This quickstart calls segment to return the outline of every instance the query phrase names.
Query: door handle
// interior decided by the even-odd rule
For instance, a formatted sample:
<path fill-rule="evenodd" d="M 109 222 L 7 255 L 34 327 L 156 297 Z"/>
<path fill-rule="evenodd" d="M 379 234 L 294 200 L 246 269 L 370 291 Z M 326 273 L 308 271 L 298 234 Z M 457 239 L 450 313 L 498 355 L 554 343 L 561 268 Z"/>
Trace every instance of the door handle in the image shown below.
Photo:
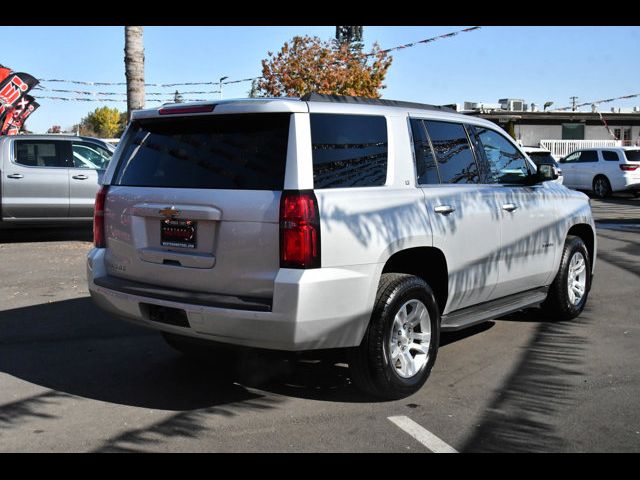
<path fill-rule="evenodd" d="M 73 179 L 84 180 L 88 179 L 88 176 L 83 174 L 78 174 L 80 175 L 76 175 L 72 176 Z"/>
<path fill-rule="evenodd" d="M 516 205 L 512 203 L 509 203 L 502 205 L 502 209 L 509 212 L 513 212 L 514 211 L 518 208 L 517 205 Z"/>
<path fill-rule="evenodd" d="M 6 176 L 9 178 L 16 179 L 20 179 L 24 178 L 22 174 L 17 173 L 15 174 L 10 174 Z"/>
<path fill-rule="evenodd" d="M 433 208 L 436 213 L 444 214 L 442 215 L 447 215 L 455 211 L 455 207 L 448 205 L 440 205 Z"/>

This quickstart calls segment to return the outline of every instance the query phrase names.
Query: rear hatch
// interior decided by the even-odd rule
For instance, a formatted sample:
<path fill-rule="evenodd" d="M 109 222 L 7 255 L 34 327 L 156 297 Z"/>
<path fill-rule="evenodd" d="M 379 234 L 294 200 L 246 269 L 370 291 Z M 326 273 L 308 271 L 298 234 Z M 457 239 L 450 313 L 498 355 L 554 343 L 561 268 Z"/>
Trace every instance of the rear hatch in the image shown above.
<path fill-rule="evenodd" d="M 623 168 L 627 177 L 634 181 L 640 182 L 640 149 L 625 149 L 625 153 L 626 161 L 621 161 L 621 168 Z M 623 165 L 627 165 L 627 167 L 623 167 Z"/>
<path fill-rule="evenodd" d="M 274 280 L 279 268 L 279 202 L 284 183 L 290 113 L 260 113 L 256 114 L 233 114 L 142 119 L 133 121 L 126 133 L 108 191 L 105 207 L 106 263 L 108 274 L 113 277 L 178 290 L 267 299 L 272 299 Z"/>

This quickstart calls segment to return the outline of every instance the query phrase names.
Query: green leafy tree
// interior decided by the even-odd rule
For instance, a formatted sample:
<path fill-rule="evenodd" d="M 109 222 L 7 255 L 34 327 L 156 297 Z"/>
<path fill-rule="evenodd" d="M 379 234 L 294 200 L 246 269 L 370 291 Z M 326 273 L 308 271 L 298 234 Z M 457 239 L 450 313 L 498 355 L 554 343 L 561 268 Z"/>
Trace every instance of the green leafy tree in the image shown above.
<path fill-rule="evenodd" d="M 337 41 L 322 41 L 318 37 L 296 36 L 290 42 L 286 42 L 278 53 L 267 52 L 269 58 L 262 60 L 262 76 L 257 85 L 260 96 L 285 96 L 298 97 L 310 92 L 359 96 L 379 98 L 381 89 L 385 88 L 383 82 L 393 57 L 382 51 L 376 43 L 368 54 L 347 42 L 341 43 Z"/>
<path fill-rule="evenodd" d="M 112 138 L 117 136 L 122 131 L 122 113 L 115 108 L 103 107 L 99 107 L 82 119 L 79 130 L 81 135 L 85 135 L 96 136 L 106 138 Z"/>

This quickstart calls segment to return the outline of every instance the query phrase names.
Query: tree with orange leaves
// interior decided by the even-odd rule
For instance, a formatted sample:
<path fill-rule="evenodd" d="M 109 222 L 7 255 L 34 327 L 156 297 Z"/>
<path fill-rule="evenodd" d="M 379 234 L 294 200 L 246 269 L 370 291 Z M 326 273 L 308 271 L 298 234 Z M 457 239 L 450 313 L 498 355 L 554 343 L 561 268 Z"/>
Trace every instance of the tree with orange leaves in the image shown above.
<path fill-rule="evenodd" d="M 383 81 L 392 62 L 392 57 L 381 50 L 376 42 L 370 53 L 365 53 L 349 44 L 332 41 L 323 41 L 317 37 L 296 36 L 290 42 L 286 42 L 278 53 L 268 52 L 269 58 L 262 60 L 262 78 L 258 81 L 257 88 L 260 95 L 279 97 L 283 96 L 298 97 L 310 92 L 379 98 L 381 89 L 385 88 Z"/>

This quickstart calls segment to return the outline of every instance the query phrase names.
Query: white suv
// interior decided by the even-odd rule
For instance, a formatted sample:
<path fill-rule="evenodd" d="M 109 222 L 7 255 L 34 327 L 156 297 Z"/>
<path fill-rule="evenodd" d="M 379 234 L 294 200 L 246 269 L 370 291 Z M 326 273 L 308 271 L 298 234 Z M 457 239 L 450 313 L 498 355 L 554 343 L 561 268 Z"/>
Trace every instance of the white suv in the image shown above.
<path fill-rule="evenodd" d="M 595 229 L 587 196 L 554 183 L 551 167 L 537 170 L 510 138 L 494 123 L 422 104 L 311 94 L 301 99 L 254 99 L 172 105 L 135 113 L 110 165 L 96 201 L 94 229 L 95 246 L 88 255 L 88 287 L 95 302 L 114 316 L 162 331 L 170 345 L 189 353 L 195 338 L 228 344 L 292 351 L 346 347 L 354 383 L 366 391 L 385 398 L 399 398 L 417 391 L 425 382 L 435 362 L 440 332 L 457 330 L 528 307 L 542 305 L 552 318 L 571 319 L 582 312 L 589 292 L 596 253 Z"/>
<path fill-rule="evenodd" d="M 629 191 L 637 196 L 640 191 L 640 147 L 608 147 L 606 148 L 593 148 L 576 151 L 563 158 L 559 162 L 564 173 L 564 184 L 568 187 L 583 190 L 592 191 L 597 198 L 604 198 L 615 192 Z"/>

